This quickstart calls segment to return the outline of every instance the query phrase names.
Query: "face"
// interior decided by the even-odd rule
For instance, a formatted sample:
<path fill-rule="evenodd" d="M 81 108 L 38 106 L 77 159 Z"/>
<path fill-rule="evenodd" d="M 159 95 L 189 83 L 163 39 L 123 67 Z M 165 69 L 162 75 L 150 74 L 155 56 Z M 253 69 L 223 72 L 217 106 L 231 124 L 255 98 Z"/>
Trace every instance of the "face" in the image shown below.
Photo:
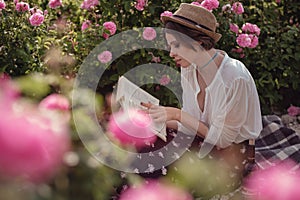
<path fill-rule="evenodd" d="M 195 54 L 195 52 L 193 49 L 189 48 L 185 45 L 179 42 L 172 34 L 166 33 L 165 38 L 166 36 L 167 43 L 170 49 L 170 57 L 172 57 L 176 63 L 176 65 L 178 65 L 184 68 L 186 68 L 191 65 L 191 55 Z"/>

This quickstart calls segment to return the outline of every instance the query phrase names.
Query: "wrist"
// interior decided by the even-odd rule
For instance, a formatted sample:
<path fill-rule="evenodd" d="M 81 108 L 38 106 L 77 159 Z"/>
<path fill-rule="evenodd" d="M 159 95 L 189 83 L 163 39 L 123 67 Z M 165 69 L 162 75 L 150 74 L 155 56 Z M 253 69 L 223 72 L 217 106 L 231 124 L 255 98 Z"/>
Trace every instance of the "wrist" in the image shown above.
<path fill-rule="evenodd" d="M 174 120 L 178 121 L 179 123 L 181 120 L 181 110 L 177 108 L 175 110 Z"/>

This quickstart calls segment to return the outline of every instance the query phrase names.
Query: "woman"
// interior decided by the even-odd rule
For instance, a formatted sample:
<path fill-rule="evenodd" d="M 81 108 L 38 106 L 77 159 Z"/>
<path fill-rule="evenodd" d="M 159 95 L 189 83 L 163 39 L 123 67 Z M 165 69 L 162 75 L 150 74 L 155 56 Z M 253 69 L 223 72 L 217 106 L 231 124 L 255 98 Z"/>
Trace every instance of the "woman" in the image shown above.
<path fill-rule="evenodd" d="M 170 55 L 181 68 L 181 81 L 183 92 L 182 100 L 183 104 L 181 109 L 172 107 L 157 106 L 146 103 L 141 103 L 148 108 L 150 114 L 155 121 L 166 122 L 168 127 L 187 134 L 195 134 L 204 139 L 200 149 L 200 156 L 203 157 L 209 154 L 213 154 L 220 158 L 223 158 L 234 168 L 238 165 L 244 164 L 243 159 L 233 160 L 233 154 L 239 154 L 249 139 L 254 139 L 258 136 L 262 129 L 262 123 L 259 99 L 254 81 L 251 75 L 243 63 L 230 57 L 223 51 L 213 48 L 221 37 L 220 33 L 216 33 L 217 22 L 215 17 L 211 12 L 200 6 L 184 3 L 182 3 L 177 11 L 171 16 L 162 16 L 162 20 L 165 25 L 166 31 L 165 36 L 170 49 Z M 228 153 L 230 157 L 224 158 L 224 157 Z M 244 157 L 240 155 L 236 157 Z"/>

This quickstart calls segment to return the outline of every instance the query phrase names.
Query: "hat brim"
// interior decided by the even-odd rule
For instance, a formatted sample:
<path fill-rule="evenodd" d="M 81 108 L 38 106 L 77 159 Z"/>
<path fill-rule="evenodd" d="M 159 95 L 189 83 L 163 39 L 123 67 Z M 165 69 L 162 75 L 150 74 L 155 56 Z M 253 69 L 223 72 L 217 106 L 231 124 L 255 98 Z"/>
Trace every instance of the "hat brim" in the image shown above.
<path fill-rule="evenodd" d="M 183 19 L 171 16 L 161 16 L 161 21 L 162 19 L 163 24 L 165 24 L 170 21 L 175 22 L 177 23 L 193 29 L 198 30 L 206 34 L 210 37 L 214 39 L 215 42 L 218 42 L 222 36 L 221 34 L 210 31 L 199 26 L 194 25 L 187 21 L 186 21 Z"/>

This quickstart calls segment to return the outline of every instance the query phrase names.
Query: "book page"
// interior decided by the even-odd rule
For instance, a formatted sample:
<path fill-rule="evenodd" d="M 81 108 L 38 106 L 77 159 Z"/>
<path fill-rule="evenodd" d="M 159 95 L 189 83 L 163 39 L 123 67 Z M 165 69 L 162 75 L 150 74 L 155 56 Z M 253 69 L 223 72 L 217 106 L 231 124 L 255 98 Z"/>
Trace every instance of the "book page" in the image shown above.
<path fill-rule="evenodd" d="M 125 77 L 121 76 L 118 81 L 117 88 L 116 96 L 116 100 L 121 106 L 124 110 L 132 108 L 143 110 L 145 110 L 145 107 L 140 105 L 141 102 L 151 103 L 154 105 L 159 105 L 159 99 L 156 98 L 130 81 Z M 165 141 L 166 141 L 166 124 L 164 123 L 155 123 L 155 121 L 152 125 L 152 128 L 156 135 L 158 136 Z"/>

